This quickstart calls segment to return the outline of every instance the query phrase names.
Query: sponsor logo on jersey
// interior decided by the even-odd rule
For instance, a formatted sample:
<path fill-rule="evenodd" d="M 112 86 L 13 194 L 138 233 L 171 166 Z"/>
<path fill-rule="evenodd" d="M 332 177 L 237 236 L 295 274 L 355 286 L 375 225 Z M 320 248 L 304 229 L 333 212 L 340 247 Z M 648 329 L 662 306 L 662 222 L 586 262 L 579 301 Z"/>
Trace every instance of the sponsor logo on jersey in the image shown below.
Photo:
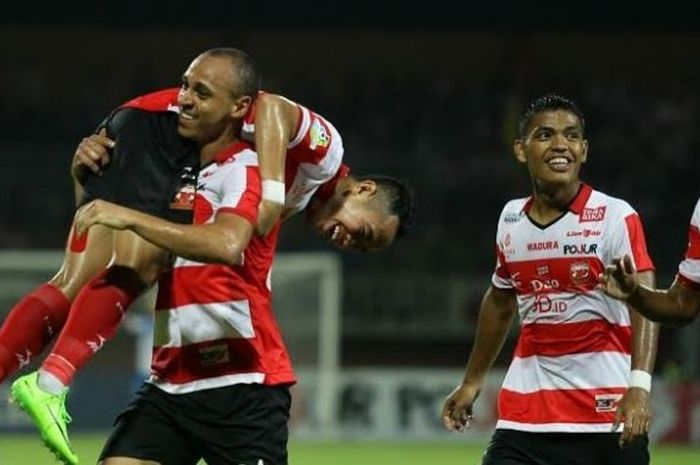
<path fill-rule="evenodd" d="M 229 360 L 229 352 L 227 344 L 219 344 L 214 346 L 204 347 L 199 349 L 200 361 L 201 366 L 210 366 L 228 362 Z"/>
<path fill-rule="evenodd" d="M 568 306 L 567 302 L 563 301 L 559 301 L 551 299 L 547 294 L 539 294 L 535 297 L 534 308 L 535 312 L 541 315 L 552 316 L 560 314 L 565 312 L 568 310 Z"/>
<path fill-rule="evenodd" d="M 505 214 L 504 218 L 504 222 L 508 224 L 516 223 L 520 221 L 524 214 L 524 212 L 509 212 Z"/>
<path fill-rule="evenodd" d="M 509 233 L 507 233 L 504 240 L 504 244 L 506 247 L 510 246 L 511 240 L 511 234 Z"/>
<path fill-rule="evenodd" d="M 565 244 L 563 247 L 563 251 L 564 255 L 580 255 L 593 254 L 597 253 L 598 243 L 584 244 Z"/>
<path fill-rule="evenodd" d="M 595 397 L 595 408 L 597 413 L 615 412 L 617 408 L 619 402 L 622 397 L 621 392 L 616 394 L 597 394 Z"/>
<path fill-rule="evenodd" d="M 541 265 L 536 268 L 536 272 L 538 276 L 544 276 L 549 274 L 549 266 L 547 265 Z"/>
<path fill-rule="evenodd" d="M 580 215 L 579 222 L 596 222 L 601 221 L 605 218 L 606 209 L 605 205 L 600 207 L 592 208 L 585 208 Z"/>
<path fill-rule="evenodd" d="M 527 248 L 528 252 L 548 250 L 558 250 L 559 246 L 558 241 L 541 241 L 539 242 L 532 242 L 527 244 Z"/>
<path fill-rule="evenodd" d="M 583 238 L 592 237 L 596 237 L 601 235 L 602 233 L 601 231 L 597 230 L 587 229 L 587 228 L 580 231 L 568 231 L 566 235 L 568 237 L 585 237 Z"/>
<path fill-rule="evenodd" d="M 575 262 L 570 264 L 570 276 L 573 283 L 578 285 L 586 283 L 590 280 L 591 274 L 591 270 L 589 264 L 586 262 Z"/>
<path fill-rule="evenodd" d="M 533 291 L 537 292 L 547 290 L 551 290 L 560 288 L 560 282 L 555 278 L 550 279 L 546 279 L 542 280 L 536 279 L 531 280 L 531 284 Z"/>
<path fill-rule="evenodd" d="M 309 130 L 310 142 L 310 147 L 313 151 L 318 146 L 322 147 L 326 147 L 330 142 L 330 134 L 326 128 L 317 117 L 312 124 Z"/>

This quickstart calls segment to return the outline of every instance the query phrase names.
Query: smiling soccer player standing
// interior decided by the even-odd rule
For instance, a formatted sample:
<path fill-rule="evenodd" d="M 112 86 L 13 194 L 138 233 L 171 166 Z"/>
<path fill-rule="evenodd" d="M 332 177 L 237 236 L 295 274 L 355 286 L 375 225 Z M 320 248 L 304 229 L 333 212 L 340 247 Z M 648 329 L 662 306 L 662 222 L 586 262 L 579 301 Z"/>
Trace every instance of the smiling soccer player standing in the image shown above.
<path fill-rule="evenodd" d="M 654 285 L 653 264 L 647 252 L 644 234 L 639 216 L 628 203 L 597 191 L 581 181 L 578 174 L 589 153 L 583 114 L 572 100 L 551 93 L 532 100 L 521 116 L 513 151 L 517 160 L 527 166 L 534 187 L 531 197 L 508 201 L 500 216 L 497 234 L 497 263 L 491 284 L 482 301 L 475 344 L 471 352 L 463 382 L 445 400 L 442 419 L 449 430 L 464 430 L 472 419 L 472 405 L 482 387 L 486 373 L 500 351 L 516 312 L 520 320 L 520 338 L 498 399 L 499 414 L 496 429 L 483 460 L 483 465 L 504 464 L 610 464 L 641 465 L 650 463 L 646 435 L 649 429 L 651 372 L 655 361 L 658 328 L 621 302 L 610 297 L 597 288 L 599 274 L 613 257 L 630 254 L 645 284 Z"/>

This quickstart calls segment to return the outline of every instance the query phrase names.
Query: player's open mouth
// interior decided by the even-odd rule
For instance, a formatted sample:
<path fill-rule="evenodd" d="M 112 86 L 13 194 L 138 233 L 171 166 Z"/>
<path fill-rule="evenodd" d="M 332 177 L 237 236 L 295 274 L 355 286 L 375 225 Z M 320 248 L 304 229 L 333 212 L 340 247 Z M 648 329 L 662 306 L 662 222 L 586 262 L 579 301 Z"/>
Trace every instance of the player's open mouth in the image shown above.
<path fill-rule="evenodd" d="M 350 236 L 347 231 L 343 225 L 339 223 L 334 223 L 336 224 L 331 224 L 326 227 L 323 234 L 327 239 L 335 244 L 340 247 L 346 247 L 350 241 Z"/>
<path fill-rule="evenodd" d="M 573 164 L 573 160 L 568 157 L 564 156 L 556 156 L 550 158 L 545 161 L 549 168 L 554 171 L 561 172 L 567 171 L 572 164 Z"/>
<path fill-rule="evenodd" d="M 178 118 L 178 122 L 181 124 L 187 124 L 195 119 L 195 116 L 192 115 L 188 113 L 181 111 L 179 114 Z"/>

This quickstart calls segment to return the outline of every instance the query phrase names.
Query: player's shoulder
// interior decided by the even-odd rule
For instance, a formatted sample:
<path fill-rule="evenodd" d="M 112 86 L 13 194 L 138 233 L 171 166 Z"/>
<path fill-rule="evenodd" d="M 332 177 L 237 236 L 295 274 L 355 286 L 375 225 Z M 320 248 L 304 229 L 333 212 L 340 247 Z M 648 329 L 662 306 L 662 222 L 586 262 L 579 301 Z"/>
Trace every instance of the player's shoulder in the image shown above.
<path fill-rule="evenodd" d="M 251 142 L 244 140 L 240 140 L 232 144 L 217 155 L 216 160 L 217 164 L 221 166 L 230 166 L 230 169 L 244 169 L 245 167 L 252 166 L 257 167 L 259 164 L 258 156 L 254 146 Z"/>
<path fill-rule="evenodd" d="M 511 224 L 519 222 L 525 216 L 526 205 L 530 199 L 530 197 L 523 197 L 509 200 L 504 206 L 499 217 L 499 224 Z"/>
<path fill-rule="evenodd" d="M 697 226 L 700 225 L 700 197 L 696 203 L 694 210 L 692 214 L 692 223 Z"/>
<path fill-rule="evenodd" d="M 120 105 L 111 113 L 107 119 L 108 134 L 117 135 L 125 131 L 130 132 L 136 129 L 142 129 L 145 131 L 152 126 L 151 122 L 165 118 L 171 118 L 178 113 L 177 98 L 178 89 L 165 89 L 165 90 L 143 95 L 130 100 Z"/>
<path fill-rule="evenodd" d="M 620 216 L 625 217 L 636 212 L 635 208 L 627 201 L 621 198 L 593 189 L 589 198 L 586 204 L 586 208 L 591 209 L 596 209 L 605 208 L 611 216 Z"/>

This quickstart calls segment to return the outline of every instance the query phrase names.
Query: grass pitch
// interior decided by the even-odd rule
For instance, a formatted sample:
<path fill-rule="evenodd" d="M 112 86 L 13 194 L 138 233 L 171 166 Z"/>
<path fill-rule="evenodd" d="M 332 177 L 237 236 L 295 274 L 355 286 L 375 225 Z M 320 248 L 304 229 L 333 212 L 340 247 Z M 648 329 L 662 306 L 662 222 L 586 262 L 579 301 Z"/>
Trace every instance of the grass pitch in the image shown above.
<path fill-rule="evenodd" d="M 442 465 L 479 465 L 484 445 L 464 443 L 400 443 L 372 442 L 314 443 L 290 441 L 290 465 Z M 0 440 L 0 465 L 48 465 L 56 463 L 51 455 L 43 446 L 37 435 L 1 435 Z M 670 446 L 654 446 L 652 450 L 652 465 L 700 465 L 700 447 Z M 74 434 L 73 443 L 80 458 L 81 465 L 94 465 L 105 438 L 103 434 L 91 435 Z"/>

